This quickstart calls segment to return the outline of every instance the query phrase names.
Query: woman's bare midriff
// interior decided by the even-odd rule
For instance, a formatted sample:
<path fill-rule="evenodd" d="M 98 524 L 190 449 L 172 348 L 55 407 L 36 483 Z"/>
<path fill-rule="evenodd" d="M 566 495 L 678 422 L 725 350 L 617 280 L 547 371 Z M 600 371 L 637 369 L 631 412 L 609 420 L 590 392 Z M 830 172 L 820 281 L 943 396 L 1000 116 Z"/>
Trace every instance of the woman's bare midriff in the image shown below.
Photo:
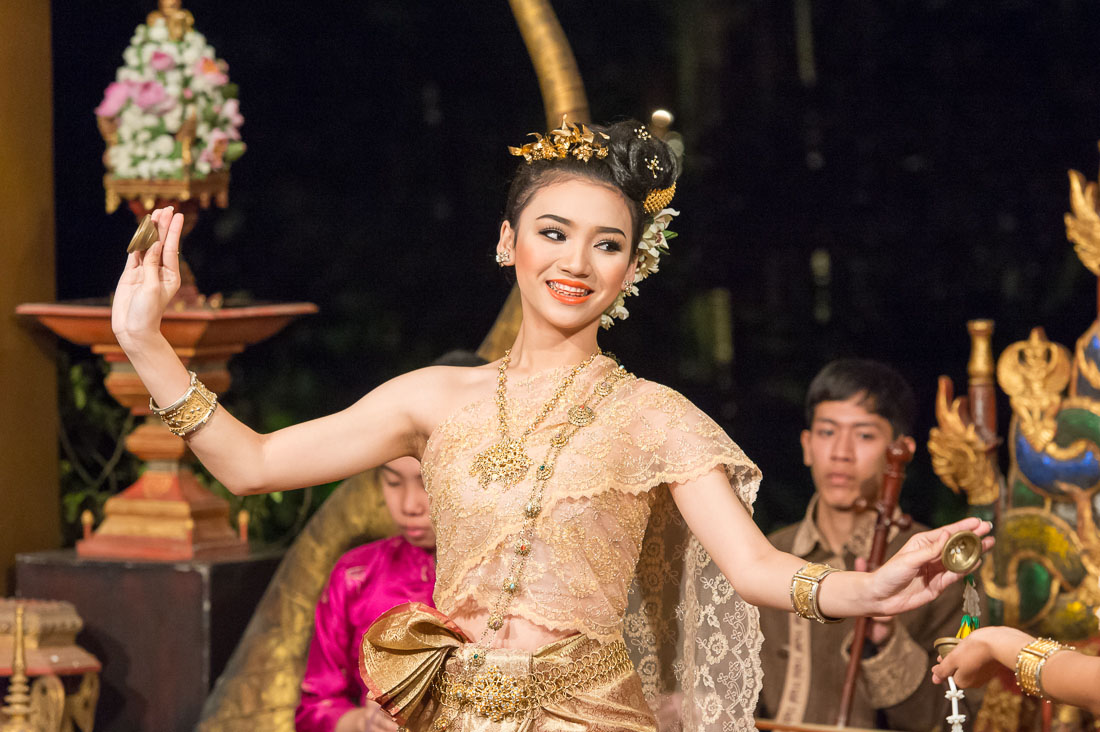
<path fill-rule="evenodd" d="M 549 643 L 577 634 L 576 630 L 563 631 L 553 630 L 518 617 L 506 617 L 503 626 L 494 636 L 491 647 L 529 650 L 533 651 Z M 489 615 L 488 611 L 480 609 L 474 612 L 455 614 L 450 617 L 475 643 L 485 629 Z"/>

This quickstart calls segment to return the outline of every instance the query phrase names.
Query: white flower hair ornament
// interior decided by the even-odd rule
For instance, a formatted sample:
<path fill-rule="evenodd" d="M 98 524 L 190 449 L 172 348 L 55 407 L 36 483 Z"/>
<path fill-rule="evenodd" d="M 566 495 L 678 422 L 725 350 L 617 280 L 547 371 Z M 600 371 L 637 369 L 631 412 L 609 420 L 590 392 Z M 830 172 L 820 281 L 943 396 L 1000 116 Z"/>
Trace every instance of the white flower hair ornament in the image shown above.
<path fill-rule="evenodd" d="M 633 282 L 629 289 L 620 292 L 612 304 L 601 316 L 601 327 L 608 330 L 613 324 L 615 319 L 624 320 L 629 317 L 629 312 L 625 306 L 625 296 L 639 294 L 637 284 L 653 273 L 657 272 L 661 256 L 670 254 L 668 242 L 678 234 L 667 229 L 673 218 L 679 215 L 679 211 L 668 207 L 663 207 L 646 221 L 638 247 L 638 260 Z M 675 183 L 672 187 L 660 190 L 665 192 L 662 203 L 670 202 L 675 189 Z M 646 206 L 649 206 L 653 193 L 646 198 Z"/>

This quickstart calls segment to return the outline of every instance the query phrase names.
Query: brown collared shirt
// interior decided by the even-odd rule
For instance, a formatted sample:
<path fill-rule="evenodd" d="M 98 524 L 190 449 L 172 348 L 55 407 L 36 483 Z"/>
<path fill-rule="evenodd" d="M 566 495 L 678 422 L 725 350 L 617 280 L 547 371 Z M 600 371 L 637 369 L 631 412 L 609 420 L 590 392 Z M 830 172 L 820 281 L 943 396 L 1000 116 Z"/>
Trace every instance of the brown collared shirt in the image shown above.
<path fill-rule="evenodd" d="M 848 724 L 857 727 L 874 727 L 921 732 L 943 728 L 948 707 L 941 687 L 932 683 L 930 670 L 937 657 L 932 645 L 934 638 L 956 634 L 961 617 L 962 582 L 951 586 L 932 603 L 898 616 L 891 638 L 863 661 Z M 764 678 L 757 716 L 789 722 L 836 724 L 854 626 L 854 618 L 835 624 L 823 625 L 799 618 L 792 613 L 761 608 L 761 625 L 765 639 L 761 653 Z M 840 557 L 831 550 L 815 524 L 816 494 L 801 522 L 774 532 L 768 537 L 775 547 L 812 561 L 852 571 L 856 557 L 867 558 L 873 536 L 874 512 L 863 513 Z M 896 553 L 910 536 L 926 528 L 915 524 L 905 531 L 892 528 L 886 556 Z"/>

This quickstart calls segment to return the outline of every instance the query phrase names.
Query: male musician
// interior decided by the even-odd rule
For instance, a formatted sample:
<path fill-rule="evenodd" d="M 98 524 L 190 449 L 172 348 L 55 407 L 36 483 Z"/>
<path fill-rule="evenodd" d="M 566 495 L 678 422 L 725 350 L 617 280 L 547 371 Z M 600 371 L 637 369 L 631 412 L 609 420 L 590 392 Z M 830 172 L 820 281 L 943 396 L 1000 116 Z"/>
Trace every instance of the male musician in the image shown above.
<path fill-rule="evenodd" d="M 873 538 L 876 515 L 874 506 L 884 481 L 887 447 L 901 434 L 913 449 L 910 435 L 916 406 L 912 389 L 894 369 L 872 360 L 851 359 L 830 362 L 812 381 L 806 400 L 808 428 L 801 433 L 804 464 L 808 465 L 815 489 L 802 522 L 778 530 L 768 537 L 776 547 L 813 561 L 851 570 L 864 570 Z M 876 618 L 869 623 L 860 674 L 848 720 L 850 726 L 927 732 L 943 724 L 946 708 L 942 689 L 931 683 L 930 669 L 937 659 L 931 644 L 935 638 L 956 634 L 961 612 L 961 583 L 957 583 L 929 605 L 894 618 Z M 777 610 L 761 609 L 764 681 L 758 715 L 788 723 L 836 724 L 855 623 L 852 619 L 824 626 Z M 907 529 L 890 529 L 886 558 L 901 548 L 910 535 L 925 528 L 915 524 Z"/>

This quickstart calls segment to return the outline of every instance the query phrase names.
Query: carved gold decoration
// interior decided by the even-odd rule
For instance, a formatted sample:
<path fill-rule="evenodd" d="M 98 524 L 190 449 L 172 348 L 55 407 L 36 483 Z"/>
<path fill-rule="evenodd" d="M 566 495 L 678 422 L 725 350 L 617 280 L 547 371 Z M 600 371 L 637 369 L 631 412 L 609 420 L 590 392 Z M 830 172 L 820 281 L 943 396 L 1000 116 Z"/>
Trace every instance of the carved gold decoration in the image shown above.
<path fill-rule="evenodd" d="M 983 588 L 989 597 L 1004 603 L 1004 623 L 1036 634 L 1075 640 L 1095 632 L 1095 623 L 1088 608 L 1100 606 L 1100 592 L 1097 588 L 1097 579 L 1100 575 L 1097 558 L 1086 549 L 1080 525 L 1072 526 L 1048 510 L 1039 508 L 1015 508 L 1010 511 L 998 527 L 998 542 L 981 568 Z M 1021 595 L 1019 581 L 1020 563 L 1030 561 L 1040 565 L 1051 575 L 1050 591 L 1043 604 L 1029 619 L 1020 617 Z M 1078 628 L 1091 627 L 1083 635 L 1067 636 L 1067 628 Z"/>
<path fill-rule="evenodd" d="M 1085 176 L 1081 172 L 1069 170 L 1071 213 L 1066 213 L 1064 217 L 1067 238 L 1073 243 L 1076 252 L 1081 261 L 1093 274 L 1100 276 L 1100 214 L 1098 214 L 1098 188 L 1096 182 L 1086 182 Z"/>
<path fill-rule="evenodd" d="M 65 691 L 61 679 L 54 675 L 44 675 L 35 678 L 31 685 L 30 692 L 30 717 L 37 729 L 45 731 L 58 732 L 64 729 L 63 724 L 65 704 Z"/>
<path fill-rule="evenodd" d="M 55 732 L 92 732 L 99 688 L 98 671 L 100 667 L 98 660 L 74 642 L 83 625 L 71 602 L 31 600 L 0 600 L 0 658 L 14 656 L 18 659 L 13 665 L 13 677 L 17 666 L 23 669 L 22 673 L 35 675 L 26 697 L 27 715 L 35 730 Z M 80 687 L 68 698 L 60 676 L 81 675 Z M 0 725 L 0 730 L 8 732 L 8 728 Z"/>
<path fill-rule="evenodd" d="M 968 321 L 967 326 L 971 339 L 971 353 L 967 368 L 968 375 L 971 385 L 986 384 L 992 384 L 995 371 L 991 340 L 994 327 L 993 320 L 978 319 Z"/>
<path fill-rule="evenodd" d="M 952 386 L 949 378 L 941 376 L 937 393 L 936 410 L 938 425 L 931 430 L 928 445 L 934 471 L 944 484 L 956 493 L 964 492 L 970 505 L 986 505 L 996 501 L 1000 484 L 996 467 L 994 450 L 997 445 L 987 443 L 979 436 L 976 425 L 965 421 L 962 414 L 963 399 L 952 399 Z"/>
<path fill-rule="evenodd" d="M 523 157 L 527 163 L 543 160 L 557 160 L 564 159 L 571 155 L 586 163 L 594 157 L 598 159 L 606 158 L 609 152 L 603 141 L 610 138 L 605 133 L 592 131 L 583 123 L 575 124 L 567 121 L 567 117 L 563 117 L 559 128 L 551 130 L 545 136 L 537 132 L 532 132 L 527 136 L 536 138 L 533 142 L 517 147 L 508 146 L 511 155 Z"/>
<path fill-rule="evenodd" d="M 1018 419 L 1018 428 L 1036 450 L 1042 450 L 1053 441 L 1056 428 L 1056 417 L 1062 403 L 1062 394 L 1069 382 L 1071 374 L 1071 361 L 1068 348 L 1048 340 L 1042 328 L 1033 328 L 1028 340 L 1015 343 L 1008 347 L 998 361 L 997 372 L 999 385 L 1009 396 L 1013 411 Z"/>
<path fill-rule="evenodd" d="M 66 724 L 71 723 L 72 726 L 64 726 L 62 732 L 71 732 L 72 728 L 84 732 L 93 732 L 96 708 L 100 692 L 100 684 L 98 675 L 94 673 L 86 673 L 82 678 L 79 686 L 76 692 L 65 699 L 65 716 Z"/>
<path fill-rule="evenodd" d="M 14 646 L 11 675 L 7 694 L 4 700 L 7 704 L 2 710 L 7 719 L 0 727 L 0 732 L 43 732 L 41 728 L 32 722 L 29 689 L 27 682 L 24 639 L 24 622 L 25 608 L 21 602 L 15 606 L 14 617 Z"/>
<path fill-rule="evenodd" d="M 1025 698 L 1017 691 L 1007 688 L 1000 678 L 994 677 L 987 686 L 982 705 L 976 716 L 974 728 L 975 732 L 1011 732 L 1021 728 L 1022 707 L 1025 703 Z"/>
<path fill-rule="evenodd" d="M 179 42 L 194 25 L 194 19 L 192 14 L 182 7 L 181 0 L 160 0 L 159 9 L 148 14 L 146 22 L 150 27 L 160 20 L 164 21 L 170 36 L 175 41 Z"/>
<path fill-rule="evenodd" d="M 1093 339 L 1100 337 L 1100 320 L 1098 320 L 1078 339 L 1076 343 L 1073 367 L 1077 375 L 1083 377 L 1093 389 L 1100 390 L 1100 368 L 1087 357 L 1086 348 Z M 1076 397 L 1078 386 L 1076 380 L 1071 382 L 1070 393 L 1072 397 Z"/>

